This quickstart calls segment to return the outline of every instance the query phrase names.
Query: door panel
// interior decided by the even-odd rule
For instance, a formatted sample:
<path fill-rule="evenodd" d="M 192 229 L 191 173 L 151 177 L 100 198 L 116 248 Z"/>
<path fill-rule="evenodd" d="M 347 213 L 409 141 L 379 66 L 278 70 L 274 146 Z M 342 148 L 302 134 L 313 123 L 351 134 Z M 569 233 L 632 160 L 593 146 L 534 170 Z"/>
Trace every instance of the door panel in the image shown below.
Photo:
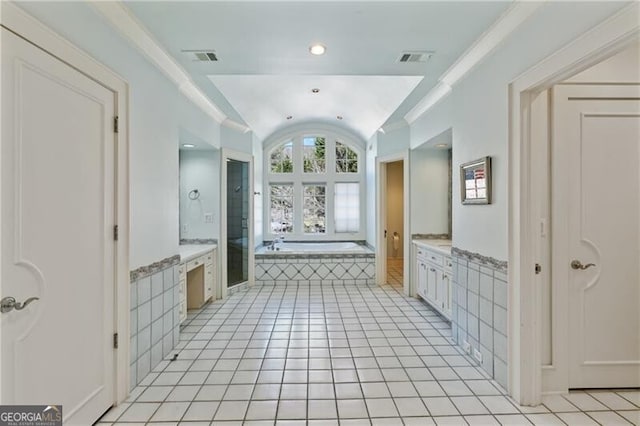
<path fill-rule="evenodd" d="M 554 89 L 554 199 L 562 206 L 556 206 L 555 230 L 566 237 L 566 242 L 553 247 L 558 267 L 554 274 L 554 285 L 568 284 L 569 350 L 569 388 L 640 387 L 640 177 L 639 173 L 640 137 L 640 91 L 638 86 L 559 86 Z M 579 261 L 583 265 L 594 264 L 585 269 L 570 266 L 572 261 Z M 559 228 L 566 225 L 566 234 Z"/>
<path fill-rule="evenodd" d="M 112 123 L 114 112 L 114 94 L 92 80 L 10 32 L 2 28 L 2 96 L 1 197 L 2 233 L 0 293 L 2 297 L 13 296 L 19 303 L 30 297 L 40 298 L 22 310 L 0 314 L 2 333 L 2 404 L 63 404 L 64 424 L 91 424 L 113 404 L 115 375 L 112 336 L 114 329 L 114 243 L 111 238 L 114 219 L 114 137 Z"/>

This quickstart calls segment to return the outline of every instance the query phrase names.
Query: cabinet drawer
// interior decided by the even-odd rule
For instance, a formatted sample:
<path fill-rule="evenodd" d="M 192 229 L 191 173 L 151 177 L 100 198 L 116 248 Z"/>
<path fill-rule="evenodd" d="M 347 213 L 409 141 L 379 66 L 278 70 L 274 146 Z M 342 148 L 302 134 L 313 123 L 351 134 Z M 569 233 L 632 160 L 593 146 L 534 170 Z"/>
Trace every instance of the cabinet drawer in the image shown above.
<path fill-rule="evenodd" d="M 416 246 L 416 257 L 421 260 L 426 260 L 428 259 L 427 255 L 427 251 L 425 249 L 418 246 Z"/>
<path fill-rule="evenodd" d="M 452 271 L 452 260 L 450 257 L 444 256 L 443 259 L 443 263 L 445 271 L 450 272 Z"/>
<path fill-rule="evenodd" d="M 428 261 L 438 266 L 442 266 L 444 263 L 444 256 L 440 254 L 431 251 L 427 251 L 426 253 L 427 261 Z"/>
<path fill-rule="evenodd" d="M 195 268 L 205 263 L 204 260 L 205 260 L 204 256 L 197 258 L 188 262 L 187 265 L 187 271 L 190 271 Z"/>

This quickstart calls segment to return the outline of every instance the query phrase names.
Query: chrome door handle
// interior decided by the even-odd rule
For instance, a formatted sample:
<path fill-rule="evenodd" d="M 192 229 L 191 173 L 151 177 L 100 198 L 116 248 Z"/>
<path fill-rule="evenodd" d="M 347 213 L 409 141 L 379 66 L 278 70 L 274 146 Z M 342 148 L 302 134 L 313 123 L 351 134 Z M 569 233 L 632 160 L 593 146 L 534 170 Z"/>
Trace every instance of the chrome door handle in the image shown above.
<path fill-rule="evenodd" d="M 16 302 L 15 298 L 11 297 L 5 297 L 0 300 L 0 313 L 5 313 L 9 312 L 13 310 L 21 310 L 34 301 L 39 300 L 39 297 L 31 297 L 27 299 L 22 303 Z"/>
<path fill-rule="evenodd" d="M 572 260 L 570 264 L 571 268 L 577 270 L 584 270 L 590 268 L 588 267 L 597 266 L 593 263 L 589 263 L 585 265 L 584 265 L 578 260 Z"/>

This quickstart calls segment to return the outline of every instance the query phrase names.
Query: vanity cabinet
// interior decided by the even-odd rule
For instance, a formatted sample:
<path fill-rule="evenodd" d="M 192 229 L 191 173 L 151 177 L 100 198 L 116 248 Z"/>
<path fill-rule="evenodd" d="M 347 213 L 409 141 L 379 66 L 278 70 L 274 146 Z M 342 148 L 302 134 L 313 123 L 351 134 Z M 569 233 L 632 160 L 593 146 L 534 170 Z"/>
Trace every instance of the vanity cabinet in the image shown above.
<path fill-rule="evenodd" d="M 179 288 L 180 299 L 179 310 L 179 315 L 181 324 L 186 318 L 188 309 L 196 309 L 201 308 L 207 301 L 215 299 L 215 294 L 217 270 L 216 260 L 217 258 L 217 248 L 207 250 L 203 255 L 199 253 L 181 256 L 181 262 L 178 267 L 180 283 Z"/>
<path fill-rule="evenodd" d="M 434 243 L 414 242 L 415 264 L 416 269 L 414 274 L 416 294 L 427 302 L 446 318 L 451 320 L 451 299 L 452 263 L 451 256 L 442 248 Z"/>

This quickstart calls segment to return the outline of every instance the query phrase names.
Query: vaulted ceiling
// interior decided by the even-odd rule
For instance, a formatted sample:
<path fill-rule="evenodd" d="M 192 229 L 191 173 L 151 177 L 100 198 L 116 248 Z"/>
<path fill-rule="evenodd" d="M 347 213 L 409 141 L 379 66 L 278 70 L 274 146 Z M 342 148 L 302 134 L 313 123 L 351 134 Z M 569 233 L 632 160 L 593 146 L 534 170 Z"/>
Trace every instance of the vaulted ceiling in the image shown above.
<path fill-rule="evenodd" d="M 327 122 L 345 127 L 367 139 L 382 125 L 399 122 L 436 84 L 438 79 L 455 61 L 509 6 L 510 2 L 407 1 L 271 1 L 147 2 L 125 2 L 132 13 L 160 44 L 189 74 L 194 83 L 231 119 L 245 123 L 261 138 L 291 124 L 307 121 Z M 401 63 L 397 60 L 405 51 L 434 52 L 426 62 Z M 215 51 L 218 62 L 196 62 L 189 50 Z M 309 53 L 309 45 L 320 42 L 328 48 L 324 56 L 314 56 Z M 310 91 L 315 87 L 321 90 L 316 95 Z"/>

